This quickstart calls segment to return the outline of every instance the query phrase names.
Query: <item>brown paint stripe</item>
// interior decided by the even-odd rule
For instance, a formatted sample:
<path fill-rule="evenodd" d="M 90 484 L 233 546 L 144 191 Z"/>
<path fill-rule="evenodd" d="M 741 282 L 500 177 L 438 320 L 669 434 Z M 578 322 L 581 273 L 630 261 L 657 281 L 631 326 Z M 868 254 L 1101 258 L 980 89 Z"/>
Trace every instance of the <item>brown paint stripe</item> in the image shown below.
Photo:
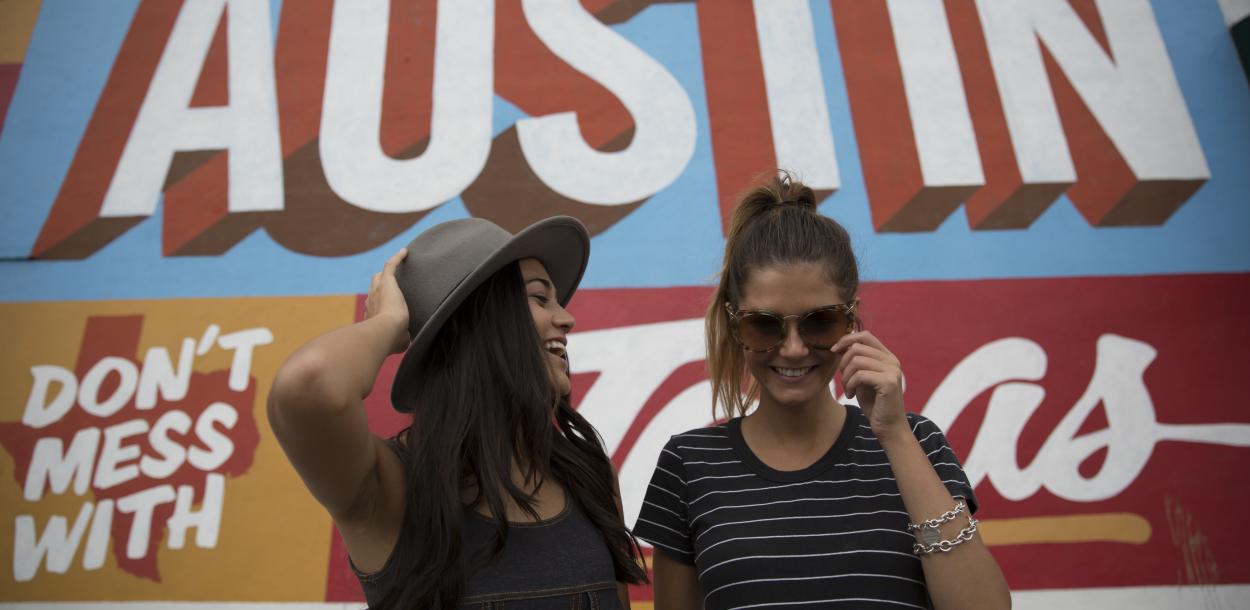
<path fill-rule="evenodd" d="M 1049 543 L 1113 542 L 1132 544 L 1143 544 L 1149 540 L 1152 534 L 1152 526 L 1143 516 L 1133 513 L 1102 513 L 1095 514 L 993 519 L 980 520 L 979 530 L 985 544 L 991 546 Z"/>

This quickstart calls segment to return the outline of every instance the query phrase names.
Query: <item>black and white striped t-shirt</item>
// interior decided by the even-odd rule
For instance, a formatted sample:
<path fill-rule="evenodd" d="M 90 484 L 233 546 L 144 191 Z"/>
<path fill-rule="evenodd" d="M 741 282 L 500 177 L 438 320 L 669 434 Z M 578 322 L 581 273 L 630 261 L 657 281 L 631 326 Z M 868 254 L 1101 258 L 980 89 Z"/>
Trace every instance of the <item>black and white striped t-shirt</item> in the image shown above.
<path fill-rule="evenodd" d="M 661 453 L 633 533 L 676 560 L 696 566 L 706 609 L 766 608 L 930 607 L 920 561 L 911 551 L 915 537 L 905 530 L 909 520 L 886 456 L 859 408 L 848 405 L 844 427 L 831 449 L 814 464 L 800 471 L 777 471 L 764 464 L 748 448 L 740 432 L 741 419 L 673 436 Z M 961 466 L 939 427 L 924 417 L 909 413 L 908 419 L 919 442 L 952 495 L 964 497 L 974 511 L 977 503 Z"/>

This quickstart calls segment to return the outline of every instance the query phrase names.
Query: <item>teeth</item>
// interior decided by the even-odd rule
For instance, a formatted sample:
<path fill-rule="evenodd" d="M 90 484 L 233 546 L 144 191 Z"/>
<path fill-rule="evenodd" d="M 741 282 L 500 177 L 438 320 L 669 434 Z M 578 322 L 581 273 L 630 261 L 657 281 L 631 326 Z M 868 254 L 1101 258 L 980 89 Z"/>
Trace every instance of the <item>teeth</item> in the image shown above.
<path fill-rule="evenodd" d="M 547 351 L 560 357 L 564 357 L 566 352 L 565 346 L 560 342 L 556 340 L 550 340 L 545 343 L 544 346 Z"/>
<path fill-rule="evenodd" d="M 786 368 L 774 367 L 774 370 L 783 376 L 788 377 L 799 377 L 811 371 L 814 367 L 800 368 L 802 369 Z"/>

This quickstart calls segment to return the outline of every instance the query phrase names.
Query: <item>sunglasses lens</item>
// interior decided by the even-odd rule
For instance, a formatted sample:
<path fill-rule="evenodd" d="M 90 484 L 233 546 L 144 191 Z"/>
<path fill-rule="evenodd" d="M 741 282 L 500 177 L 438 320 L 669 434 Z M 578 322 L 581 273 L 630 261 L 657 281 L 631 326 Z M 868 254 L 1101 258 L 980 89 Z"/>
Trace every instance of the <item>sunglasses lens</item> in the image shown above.
<path fill-rule="evenodd" d="M 811 312 L 801 321 L 799 331 L 805 343 L 814 348 L 821 349 L 829 349 L 846 333 L 849 321 L 848 314 L 839 310 L 827 309 Z"/>
<path fill-rule="evenodd" d="M 748 349 L 760 351 L 768 350 L 779 344 L 783 337 L 783 321 L 773 316 L 761 313 L 746 313 L 738 317 L 737 328 L 737 338 Z"/>

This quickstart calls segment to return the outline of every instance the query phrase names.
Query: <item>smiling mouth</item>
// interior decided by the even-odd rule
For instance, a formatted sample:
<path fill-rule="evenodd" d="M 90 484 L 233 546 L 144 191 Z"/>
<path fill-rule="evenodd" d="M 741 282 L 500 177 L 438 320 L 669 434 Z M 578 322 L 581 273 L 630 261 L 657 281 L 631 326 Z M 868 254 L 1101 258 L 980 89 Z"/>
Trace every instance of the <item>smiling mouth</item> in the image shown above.
<path fill-rule="evenodd" d="M 549 340 L 544 345 L 545 351 L 559 359 L 565 364 L 566 371 L 568 367 L 568 360 L 567 351 L 565 345 L 559 341 L 555 340 Z"/>
<path fill-rule="evenodd" d="M 769 367 L 776 373 L 783 377 L 792 379 L 801 377 L 813 371 L 816 367 L 814 365 L 809 367 L 799 368 Z"/>

